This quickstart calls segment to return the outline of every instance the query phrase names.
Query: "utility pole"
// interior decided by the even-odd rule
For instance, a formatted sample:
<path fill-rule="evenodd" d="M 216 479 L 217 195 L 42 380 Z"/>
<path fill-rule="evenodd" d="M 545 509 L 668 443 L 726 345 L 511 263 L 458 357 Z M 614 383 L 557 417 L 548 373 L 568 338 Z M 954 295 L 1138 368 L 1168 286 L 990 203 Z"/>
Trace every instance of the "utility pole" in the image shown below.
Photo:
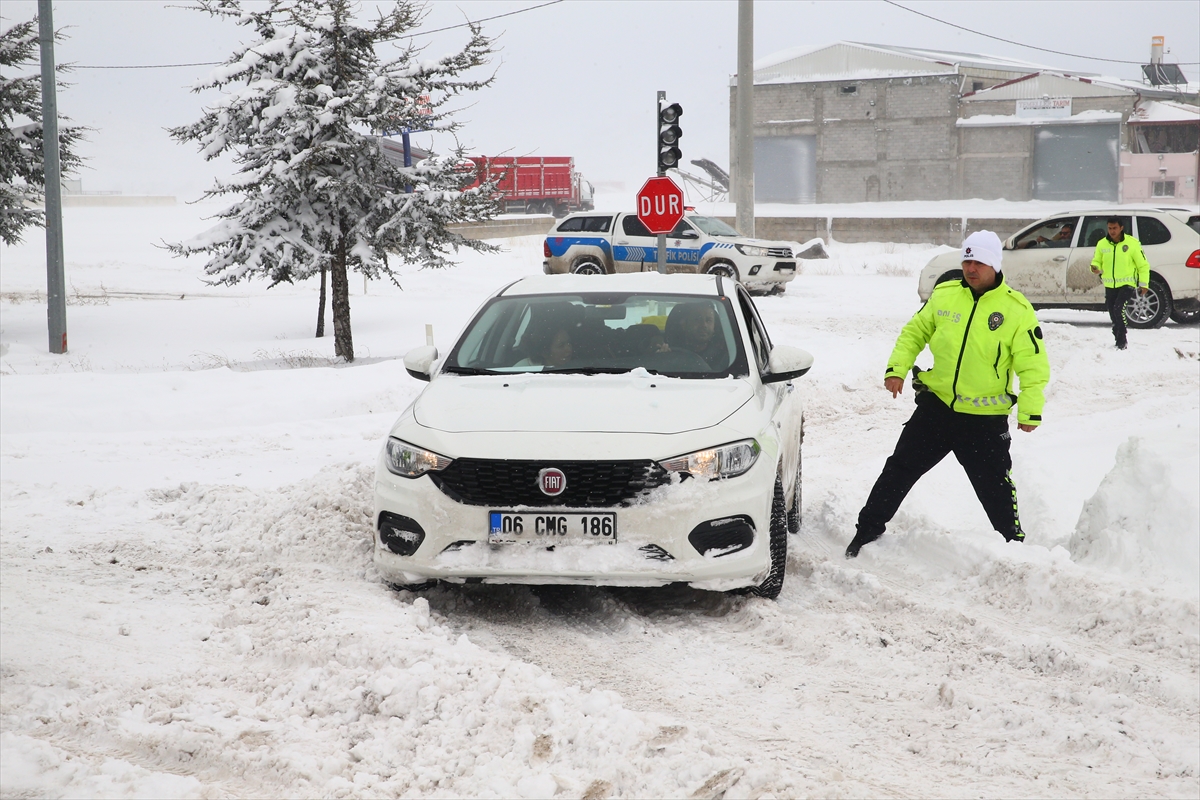
<path fill-rule="evenodd" d="M 67 352 L 64 261 L 62 225 L 61 172 L 59 151 L 54 50 L 54 34 L 51 0 L 38 0 L 42 108 L 47 270 L 48 327 L 49 352 L 60 354 Z"/>
<path fill-rule="evenodd" d="M 753 94 L 754 90 L 753 73 L 753 0 L 738 0 L 737 83 L 735 114 L 735 136 L 734 195 L 736 206 L 736 227 L 742 235 L 751 237 L 755 235 L 754 187 L 754 138 L 753 131 L 754 115 Z"/>

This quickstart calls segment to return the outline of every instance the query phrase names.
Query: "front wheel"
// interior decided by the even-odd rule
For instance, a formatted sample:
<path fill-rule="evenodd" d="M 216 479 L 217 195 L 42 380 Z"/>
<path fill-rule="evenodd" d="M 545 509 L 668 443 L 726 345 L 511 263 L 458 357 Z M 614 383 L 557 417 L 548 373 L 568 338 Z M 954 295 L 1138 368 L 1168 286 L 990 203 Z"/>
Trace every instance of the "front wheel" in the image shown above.
<path fill-rule="evenodd" d="M 789 532 L 794 534 L 799 532 L 802 519 L 802 445 L 798 446 L 796 473 L 794 484 L 792 505 L 787 514 L 787 527 Z"/>
<path fill-rule="evenodd" d="M 719 261 L 712 264 L 706 268 L 705 273 L 713 275 L 719 275 L 736 281 L 740 280 L 737 268 L 731 263 L 723 261 Z"/>
<path fill-rule="evenodd" d="M 1152 276 L 1149 281 L 1149 288 L 1144 296 L 1136 290 L 1133 298 L 1125 303 L 1124 312 L 1128 328 L 1148 329 L 1161 327 L 1172 314 L 1172 302 L 1170 292 L 1164 282 L 1156 276 Z"/>
<path fill-rule="evenodd" d="M 777 477 L 774 488 L 774 494 L 771 510 L 769 541 L 770 549 L 770 567 L 766 578 L 759 584 L 749 589 L 749 594 L 769 599 L 776 599 L 780 594 L 784 580 L 786 563 L 787 539 L 787 512 L 782 479 Z"/>

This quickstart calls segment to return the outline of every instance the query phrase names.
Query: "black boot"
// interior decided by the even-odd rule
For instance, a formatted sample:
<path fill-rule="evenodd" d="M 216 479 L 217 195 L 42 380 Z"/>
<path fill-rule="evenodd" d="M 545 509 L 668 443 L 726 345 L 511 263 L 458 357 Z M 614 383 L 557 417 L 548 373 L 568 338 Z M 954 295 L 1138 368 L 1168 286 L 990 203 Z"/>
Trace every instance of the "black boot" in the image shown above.
<path fill-rule="evenodd" d="M 880 537 L 880 534 L 870 534 L 864 535 L 860 530 L 855 536 L 847 547 L 845 553 L 846 559 L 852 559 L 857 557 L 862 547 L 865 545 L 875 541 Z"/>

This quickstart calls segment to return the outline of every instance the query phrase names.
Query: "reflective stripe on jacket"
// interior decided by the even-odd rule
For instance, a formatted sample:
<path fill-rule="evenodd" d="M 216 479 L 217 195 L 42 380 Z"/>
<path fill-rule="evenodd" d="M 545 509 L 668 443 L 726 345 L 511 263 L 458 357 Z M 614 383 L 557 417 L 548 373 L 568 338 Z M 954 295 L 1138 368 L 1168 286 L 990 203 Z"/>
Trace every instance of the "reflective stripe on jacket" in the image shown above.
<path fill-rule="evenodd" d="M 983 415 L 1007 415 L 1016 403 L 1019 424 L 1040 425 L 1044 402 L 1044 389 L 1051 373 L 1041 330 L 1033 308 L 1022 294 L 1008 287 L 998 273 L 996 285 L 977 299 L 965 280 L 950 280 L 937 285 L 928 300 L 903 328 L 889 360 L 886 376 L 905 378 L 927 344 L 934 357 L 934 368 L 920 373 L 921 381 L 955 412 Z M 1014 394 L 1013 373 L 1019 379 L 1020 395 Z"/>
<path fill-rule="evenodd" d="M 1150 267 L 1142 249 L 1140 242 L 1126 233 L 1120 242 L 1114 242 L 1106 236 L 1097 243 L 1091 265 L 1100 269 L 1100 274 L 1105 288 L 1117 288 L 1121 286 L 1136 286 L 1140 288 L 1148 287 Z"/>

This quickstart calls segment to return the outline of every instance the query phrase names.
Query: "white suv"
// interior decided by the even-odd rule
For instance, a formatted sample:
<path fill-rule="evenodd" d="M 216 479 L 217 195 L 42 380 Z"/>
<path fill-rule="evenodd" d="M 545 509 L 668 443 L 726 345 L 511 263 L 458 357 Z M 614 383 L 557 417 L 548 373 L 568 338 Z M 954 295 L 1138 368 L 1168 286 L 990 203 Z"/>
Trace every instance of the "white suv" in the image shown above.
<path fill-rule="evenodd" d="M 375 565 L 390 582 L 409 588 L 432 581 L 656 586 L 681 581 L 710 590 L 743 590 L 774 598 L 783 584 L 788 529 L 799 530 L 803 409 L 790 381 L 806 373 L 814 359 L 801 349 L 773 345 L 745 288 L 720 276 L 644 275 L 530 277 L 506 287 L 489 298 L 444 358 L 430 345 L 405 356 L 406 369 L 429 384 L 395 424 L 378 457 L 375 485 Z"/>
<path fill-rule="evenodd" d="M 1151 328 L 1163 325 L 1169 317 L 1180 324 L 1193 324 L 1200 320 L 1200 220 L 1193 210 L 1121 208 L 1108 211 L 1067 212 L 1043 219 L 1009 238 L 1004 244 L 1003 273 L 1008 284 L 1024 294 L 1035 308 L 1061 308 L 1105 310 L 1105 293 L 1100 277 L 1090 270 L 1096 244 L 1106 235 L 1106 222 L 1111 216 L 1122 220 L 1125 230 L 1140 241 L 1151 268 L 1148 294 L 1131 299 L 1125 310 L 1129 326 L 1136 328 Z M 929 262 L 920 275 L 918 293 L 921 300 L 927 300 L 935 285 L 961 267 L 958 251 L 940 254 Z"/>

